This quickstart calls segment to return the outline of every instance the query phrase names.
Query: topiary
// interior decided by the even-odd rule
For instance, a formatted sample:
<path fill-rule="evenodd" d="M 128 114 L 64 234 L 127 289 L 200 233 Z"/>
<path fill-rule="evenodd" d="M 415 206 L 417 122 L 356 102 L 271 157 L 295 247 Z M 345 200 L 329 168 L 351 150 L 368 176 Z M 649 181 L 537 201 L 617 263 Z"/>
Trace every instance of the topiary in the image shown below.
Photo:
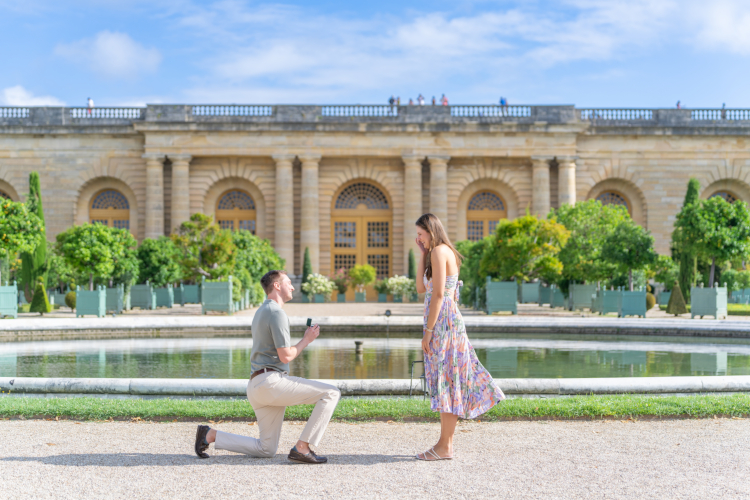
<path fill-rule="evenodd" d="M 29 312 L 37 312 L 42 315 L 51 311 L 51 306 L 50 306 L 44 285 L 44 278 L 40 276 L 37 281 L 36 287 L 35 287 L 32 300 L 29 308 Z"/>
<path fill-rule="evenodd" d="M 72 309 L 76 309 L 76 292 L 74 291 L 69 291 L 65 296 L 65 304 Z"/>
<path fill-rule="evenodd" d="M 656 304 L 656 300 L 655 296 L 651 293 L 650 292 L 646 294 L 646 302 L 647 310 L 650 310 L 654 308 Z"/>
<path fill-rule="evenodd" d="M 688 313 L 686 306 L 684 298 L 681 291 L 679 281 L 675 281 L 666 310 L 667 314 L 673 314 L 676 316 L 682 314 Z"/>

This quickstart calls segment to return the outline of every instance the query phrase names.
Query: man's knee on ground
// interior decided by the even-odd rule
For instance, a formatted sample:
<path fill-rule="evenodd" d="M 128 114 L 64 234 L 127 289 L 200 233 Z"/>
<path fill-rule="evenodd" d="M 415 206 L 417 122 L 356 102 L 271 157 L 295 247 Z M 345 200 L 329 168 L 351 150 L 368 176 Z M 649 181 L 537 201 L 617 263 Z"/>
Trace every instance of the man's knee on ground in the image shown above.
<path fill-rule="evenodd" d="M 270 458 L 274 457 L 278 449 L 278 443 L 275 443 L 271 440 L 261 440 L 260 444 L 260 448 L 259 452 L 262 457 L 266 458 Z"/>

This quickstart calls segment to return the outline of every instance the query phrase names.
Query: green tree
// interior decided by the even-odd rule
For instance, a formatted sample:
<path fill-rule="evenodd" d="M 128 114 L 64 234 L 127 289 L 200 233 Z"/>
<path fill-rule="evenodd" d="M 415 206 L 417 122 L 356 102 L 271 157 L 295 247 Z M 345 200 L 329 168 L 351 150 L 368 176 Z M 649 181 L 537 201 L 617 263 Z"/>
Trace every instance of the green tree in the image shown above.
<path fill-rule="evenodd" d="M 364 264 L 362 265 L 354 265 L 349 271 L 349 276 L 353 285 L 358 289 L 356 290 L 360 292 L 364 291 L 364 287 L 374 282 L 377 274 L 376 269 L 372 266 L 368 264 Z"/>
<path fill-rule="evenodd" d="M 658 255 L 653 249 L 654 238 L 648 231 L 636 224 L 630 218 L 619 224 L 612 233 L 605 238 L 601 253 L 603 259 L 613 265 L 620 271 L 628 274 L 628 289 L 633 292 L 633 271 L 643 270 L 657 261 Z"/>
<path fill-rule="evenodd" d="M 46 292 L 43 278 L 40 276 L 37 282 L 30 305 L 29 312 L 37 312 L 41 315 L 50 312 L 52 308 L 49 302 Z"/>
<path fill-rule="evenodd" d="M 604 242 L 619 224 L 630 218 L 625 206 L 615 205 L 602 205 L 598 200 L 588 200 L 572 205 L 564 205 L 556 210 L 552 210 L 548 216 L 550 220 L 556 220 L 570 231 L 570 236 L 557 257 L 563 265 L 562 275 L 558 283 L 562 291 L 567 294 L 568 286 L 570 282 L 582 283 L 599 281 L 615 275 L 616 266 L 602 258 L 601 253 Z"/>
<path fill-rule="evenodd" d="M 479 272 L 480 279 L 484 279 L 488 276 L 505 280 L 530 281 L 537 278 L 550 282 L 558 281 L 563 269 L 562 264 L 557 257 L 570 236 L 570 232 L 562 225 L 551 219 L 539 219 L 532 214 L 512 220 L 504 219 L 499 221 L 495 233 L 489 237 L 489 242 L 485 245 L 484 254 L 480 263 Z"/>
<path fill-rule="evenodd" d="M 113 238 L 115 242 L 115 248 L 112 253 L 114 267 L 110 281 L 110 286 L 115 285 L 123 284 L 127 290 L 138 281 L 139 275 L 139 266 L 137 250 L 137 241 L 129 230 L 111 228 Z"/>
<path fill-rule="evenodd" d="M 310 255 L 308 246 L 304 251 L 303 263 L 302 272 L 302 284 L 307 283 L 309 277 L 313 272 Z"/>
<path fill-rule="evenodd" d="M 98 281 L 111 279 L 115 271 L 115 256 L 119 251 L 116 247 L 119 240 L 115 233 L 120 231 L 101 224 L 91 224 L 87 223 L 79 226 L 74 226 L 57 235 L 57 241 L 56 250 L 76 273 L 88 276 L 89 284 L 89 290 L 93 290 L 95 277 Z"/>
<path fill-rule="evenodd" d="M 413 249 L 409 249 L 408 260 L 408 277 L 411 279 L 416 279 L 416 269 L 417 269 L 414 251 Z"/>
<path fill-rule="evenodd" d="M 697 257 L 695 253 L 689 249 L 689 245 L 684 241 L 681 230 L 675 226 L 675 229 L 672 234 L 672 257 L 679 265 L 679 278 L 680 286 L 683 291 L 685 300 L 689 300 L 690 296 L 690 288 L 695 282 L 695 278 L 697 271 Z M 700 183 L 696 178 L 691 178 L 688 183 L 687 191 L 684 200 L 682 208 L 684 208 L 699 201 Z"/>
<path fill-rule="evenodd" d="M 696 254 L 705 256 L 711 260 L 710 272 L 708 285 L 713 286 L 716 265 L 747 256 L 750 249 L 750 213 L 745 203 L 740 201 L 730 204 L 721 197 L 715 197 L 685 206 L 677 216 L 675 227 L 680 230 L 683 248 Z"/>
<path fill-rule="evenodd" d="M 461 289 L 461 300 L 463 304 L 470 306 L 477 304 L 480 309 L 485 307 L 486 297 L 486 283 L 484 279 L 480 278 L 479 268 L 484 254 L 485 248 L 489 243 L 492 236 L 489 236 L 481 240 L 477 241 L 464 240 L 456 243 L 456 248 L 460 254 L 464 256 L 459 273 L 459 279 L 463 281 L 464 285 Z"/>
<path fill-rule="evenodd" d="M 232 241 L 237 248 L 236 261 L 236 267 L 247 269 L 251 278 L 255 281 L 259 282 L 263 275 L 271 270 L 282 270 L 285 266 L 285 261 L 279 255 L 267 239 L 262 239 L 254 235 L 250 231 L 244 230 L 238 230 L 231 233 Z"/>
<path fill-rule="evenodd" d="M 32 252 L 36 247 L 43 232 L 42 223 L 35 213 L 30 213 L 24 203 L 15 202 L 4 198 L 0 202 L 0 258 L 11 262 L 17 253 Z"/>
<path fill-rule="evenodd" d="M 31 302 L 34 288 L 40 276 L 46 284 L 47 276 L 47 244 L 43 209 L 39 173 L 33 170 L 29 176 L 29 192 L 27 196 L 26 203 L 29 213 L 35 213 L 40 220 L 41 228 L 36 247 L 31 252 L 21 252 L 21 281 L 27 302 Z"/>
<path fill-rule="evenodd" d="M 231 275 L 234 269 L 236 260 L 236 248 L 232 241 L 231 231 L 223 230 L 214 222 L 213 217 L 199 213 L 192 215 L 189 221 L 182 223 L 171 236 L 172 240 L 180 252 L 179 262 L 182 268 L 182 278 L 195 282 L 200 282 L 200 276 L 204 276 L 208 279 L 217 279 Z"/>
<path fill-rule="evenodd" d="M 664 255 L 659 255 L 657 260 L 651 267 L 652 277 L 658 282 L 664 284 L 666 291 L 670 291 L 674 283 L 674 282 L 679 280 L 679 266 L 671 257 Z"/>
<path fill-rule="evenodd" d="M 181 278 L 181 268 L 178 262 L 180 258 L 180 252 L 171 239 L 165 236 L 162 236 L 157 239 L 144 239 L 138 248 L 137 253 L 139 268 L 138 278 L 142 282 L 148 281 L 156 287 L 163 287 L 170 283 L 178 282 Z"/>
<path fill-rule="evenodd" d="M 47 263 L 48 271 L 47 281 L 49 285 L 57 288 L 63 291 L 68 283 L 75 281 L 81 281 L 73 269 L 61 255 L 55 250 L 55 244 L 51 242 L 47 242 L 48 248 L 47 252 L 48 258 Z"/>

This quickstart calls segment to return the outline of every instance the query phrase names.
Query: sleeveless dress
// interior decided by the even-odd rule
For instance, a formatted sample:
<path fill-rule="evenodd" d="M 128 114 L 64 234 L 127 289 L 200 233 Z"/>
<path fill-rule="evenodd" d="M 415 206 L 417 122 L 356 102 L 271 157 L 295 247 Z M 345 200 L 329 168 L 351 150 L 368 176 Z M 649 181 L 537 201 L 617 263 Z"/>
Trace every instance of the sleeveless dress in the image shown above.
<path fill-rule="evenodd" d="M 431 410 L 443 413 L 452 413 L 462 418 L 472 419 L 486 412 L 496 404 L 505 399 L 504 393 L 494 382 L 490 374 L 479 361 L 467 337 L 464 323 L 456 301 L 458 289 L 462 284 L 458 279 L 458 275 L 446 276 L 445 292 L 441 310 L 434 328 L 433 336 L 430 345 L 431 354 L 424 357 L 425 374 L 428 391 L 431 399 Z M 432 280 L 427 280 L 425 275 L 424 282 L 426 288 L 425 301 L 424 326 L 426 329 L 433 287 Z"/>

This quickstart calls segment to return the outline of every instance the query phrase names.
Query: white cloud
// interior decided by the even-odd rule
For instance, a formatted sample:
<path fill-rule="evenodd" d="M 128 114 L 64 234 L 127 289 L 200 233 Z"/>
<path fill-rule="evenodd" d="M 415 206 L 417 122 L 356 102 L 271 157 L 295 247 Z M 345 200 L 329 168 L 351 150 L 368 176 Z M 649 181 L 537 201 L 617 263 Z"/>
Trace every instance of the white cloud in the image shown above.
<path fill-rule="evenodd" d="M 84 39 L 67 44 L 60 44 L 54 49 L 56 54 L 103 76 L 110 78 L 134 78 L 143 73 L 150 73 L 156 71 L 162 59 L 160 52 L 154 48 L 147 48 L 135 41 L 127 33 L 111 32 L 106 30 L 100 32 L 92 39 Z"/>
<path fill-rule="evenodd" d="M 21 85 L 5 88 L 0 95 L 0 103 L 9 106 L 65 106 L 64 102 L 52 96 L 35 96 Z"/>

